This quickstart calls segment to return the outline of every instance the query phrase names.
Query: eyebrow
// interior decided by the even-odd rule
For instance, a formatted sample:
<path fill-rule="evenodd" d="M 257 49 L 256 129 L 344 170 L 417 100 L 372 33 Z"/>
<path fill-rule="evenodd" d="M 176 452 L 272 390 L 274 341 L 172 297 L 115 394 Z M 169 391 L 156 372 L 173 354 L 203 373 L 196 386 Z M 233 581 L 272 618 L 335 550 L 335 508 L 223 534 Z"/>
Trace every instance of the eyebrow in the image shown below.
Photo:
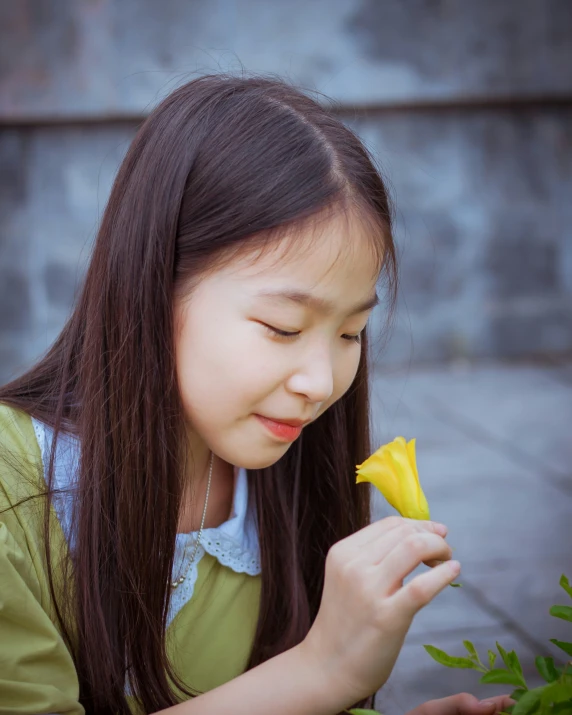
<path fill-rule="evenodd" d="M 268 298 L 276 300 L 293 302 L 323 314 L 327 315 L 333 313 L 335 309 L 334 304 L 329 301 L 306 292 L 293 289 L 286 289 L 278 290 L 268 289 L 257 292 L 256 297 Z M 353 316 L 371 309 L 380 303 L 379 296 L 375 292 L 372 297 L 357 305 L 349 311 L 348 315 Z"/>

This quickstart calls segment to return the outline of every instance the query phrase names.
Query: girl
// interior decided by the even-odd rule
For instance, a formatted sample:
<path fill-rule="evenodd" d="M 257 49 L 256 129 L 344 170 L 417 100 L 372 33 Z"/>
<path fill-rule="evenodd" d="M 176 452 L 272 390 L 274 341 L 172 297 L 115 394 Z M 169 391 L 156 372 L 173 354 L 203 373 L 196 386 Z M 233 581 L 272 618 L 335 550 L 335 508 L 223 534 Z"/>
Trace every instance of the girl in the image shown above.
<path fill-rule="evenodd" d="M 0 713 L 126 713 L 136 712 L 330 715 L 368 699 L 388 678 L 414 614 L 459 575 L 440 525 L 390 518 L 370 524 L 369 489 L 355 486 L 355 466 L 369 455 L 366 321 L 376 302 L 380 276 L 386 277 L 391 304 L 395 287 L 395 254 L 386 189 L 357 137 L 312 100 L 278 81 L 210 76 L 177 89 L 145 121 L 132 144 L 115 181 L 76 309 L 48 354 L 26 374 L 0 389 Z M 439 701 L 439 709 L 418 712 L 480 712 L 470 695 Z M 422 562 L 446 561 L 403 587 L 403 578 Z"/>

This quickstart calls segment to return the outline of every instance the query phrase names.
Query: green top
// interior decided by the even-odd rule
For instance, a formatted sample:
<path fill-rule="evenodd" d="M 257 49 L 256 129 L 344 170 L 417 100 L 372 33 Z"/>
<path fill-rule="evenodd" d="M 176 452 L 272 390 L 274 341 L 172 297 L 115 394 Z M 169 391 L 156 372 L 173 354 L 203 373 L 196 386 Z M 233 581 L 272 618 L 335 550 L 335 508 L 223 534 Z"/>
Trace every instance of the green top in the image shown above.
<path fill-rule="evenodd" d="M 0 713 L 67 713 L 76 715 L 85 711 L 78 701 L 78 679 L 72 658 L 57 627 L 49 590 L 43 548 L 41 500 L 32 499 L 18 506 L 13 505 L 45 488 L 42 456 L 30 415 L 0 404 Z M 261 577 L 236 572 L 206 552 L 198 563 L 198 576 L 192 597 L 178 612 L 167 629 L 167 650 L 176 671 L 187 686 L 207 692 L 243 673 L 248 660 L 258 618 Z M 57 556 L 67 552 L 67 541 L 54 511 L 51 550 L 57 573 Z"/>

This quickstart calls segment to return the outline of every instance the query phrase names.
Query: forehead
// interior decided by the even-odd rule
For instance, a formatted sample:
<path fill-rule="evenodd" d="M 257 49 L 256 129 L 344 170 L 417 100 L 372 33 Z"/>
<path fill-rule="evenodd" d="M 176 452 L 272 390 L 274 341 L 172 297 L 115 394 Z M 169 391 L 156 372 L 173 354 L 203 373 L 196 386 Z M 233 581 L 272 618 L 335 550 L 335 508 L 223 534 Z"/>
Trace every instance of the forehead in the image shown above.
<path fill-rule="evenodd" d="M 365 221 L 361 221 L 348 214 L 342 214 L 324 219 L 315 219 L 280 235 L 272 237 L 262 245 L 248 246 L 235 256 L 232 262 L 223 270 L 232 281 L 249 286 L 253 289 L 286 286 L 312 292 L 319 296 L 335 298 L 342 304 L 347 293 L 347 303 L 357 296 L 371 293 L 380 274 L 379 240 Z"/>

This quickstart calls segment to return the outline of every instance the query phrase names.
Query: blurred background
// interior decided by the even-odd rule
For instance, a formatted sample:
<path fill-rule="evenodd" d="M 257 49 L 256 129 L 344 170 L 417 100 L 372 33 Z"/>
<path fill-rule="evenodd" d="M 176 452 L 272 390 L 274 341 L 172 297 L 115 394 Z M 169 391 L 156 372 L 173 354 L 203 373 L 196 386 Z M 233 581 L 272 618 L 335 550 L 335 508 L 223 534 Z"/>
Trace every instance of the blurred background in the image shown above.
<path fill-rule="evenodd" d="M 523 667 L 535 682 L 534 655 L 561 653 L 546 639 L 565 636 L 565 624 L 547 616 L 548 607 L 565 596 L 557 581 L 564 570 L 572 579 L 572 480 L 570 427 L 572 420 L 572 3 L 566 0 L 128 0 L 4 0 L 0 4 L 0 384 L 25 369 L 52 343 L 70 311 L 117 167 L 144 116 L 170 90 L 197 75 L 219 71 L 274 73 L 335 99 L 337 114 L 363 138 L 392 187 L 401 270 L 401 295 L 391 339 L 376 357 L 373 391 L 375 439 L 417 436 L 420 470 L 434 518 L 445 521 L 463 566 L 462 589 L 449 589 L 418 615 L 390 683 L 381 691 L 379 706 L 392 715 L 429 699 L 465 689 L 484 695 L 510 691 L 510 686 L 477 686 L 478 674 L 434 665 L 420 646 L 428 642 L 462 655 L 461 639 L 470 637 L 487 650 L 496 640 L 522 654 Z M 383 336 L 382 308 L 372 319 L 373 332 Z M 376 514 L 390 513 L 378 499 Z"/>
<path fill-rule="evenodd" d="M 198 74 L 218 70 L 271 72 L 335 99 L 339 115 L 359 133 L 378 160 L 394 191 L 402 270 L 401 304 L 393 336 L 382 358 L 386 364 L 484 358 L 556 357 L 572 350 L 572 4 L 566 0 L 140 0 L 6 0 L 0 4 L 0 131 L 1 173 L 0 382 L 29 364 L 52 342 L 70 308 L 116 168 L 143 117 L 169 90 Z"/>

